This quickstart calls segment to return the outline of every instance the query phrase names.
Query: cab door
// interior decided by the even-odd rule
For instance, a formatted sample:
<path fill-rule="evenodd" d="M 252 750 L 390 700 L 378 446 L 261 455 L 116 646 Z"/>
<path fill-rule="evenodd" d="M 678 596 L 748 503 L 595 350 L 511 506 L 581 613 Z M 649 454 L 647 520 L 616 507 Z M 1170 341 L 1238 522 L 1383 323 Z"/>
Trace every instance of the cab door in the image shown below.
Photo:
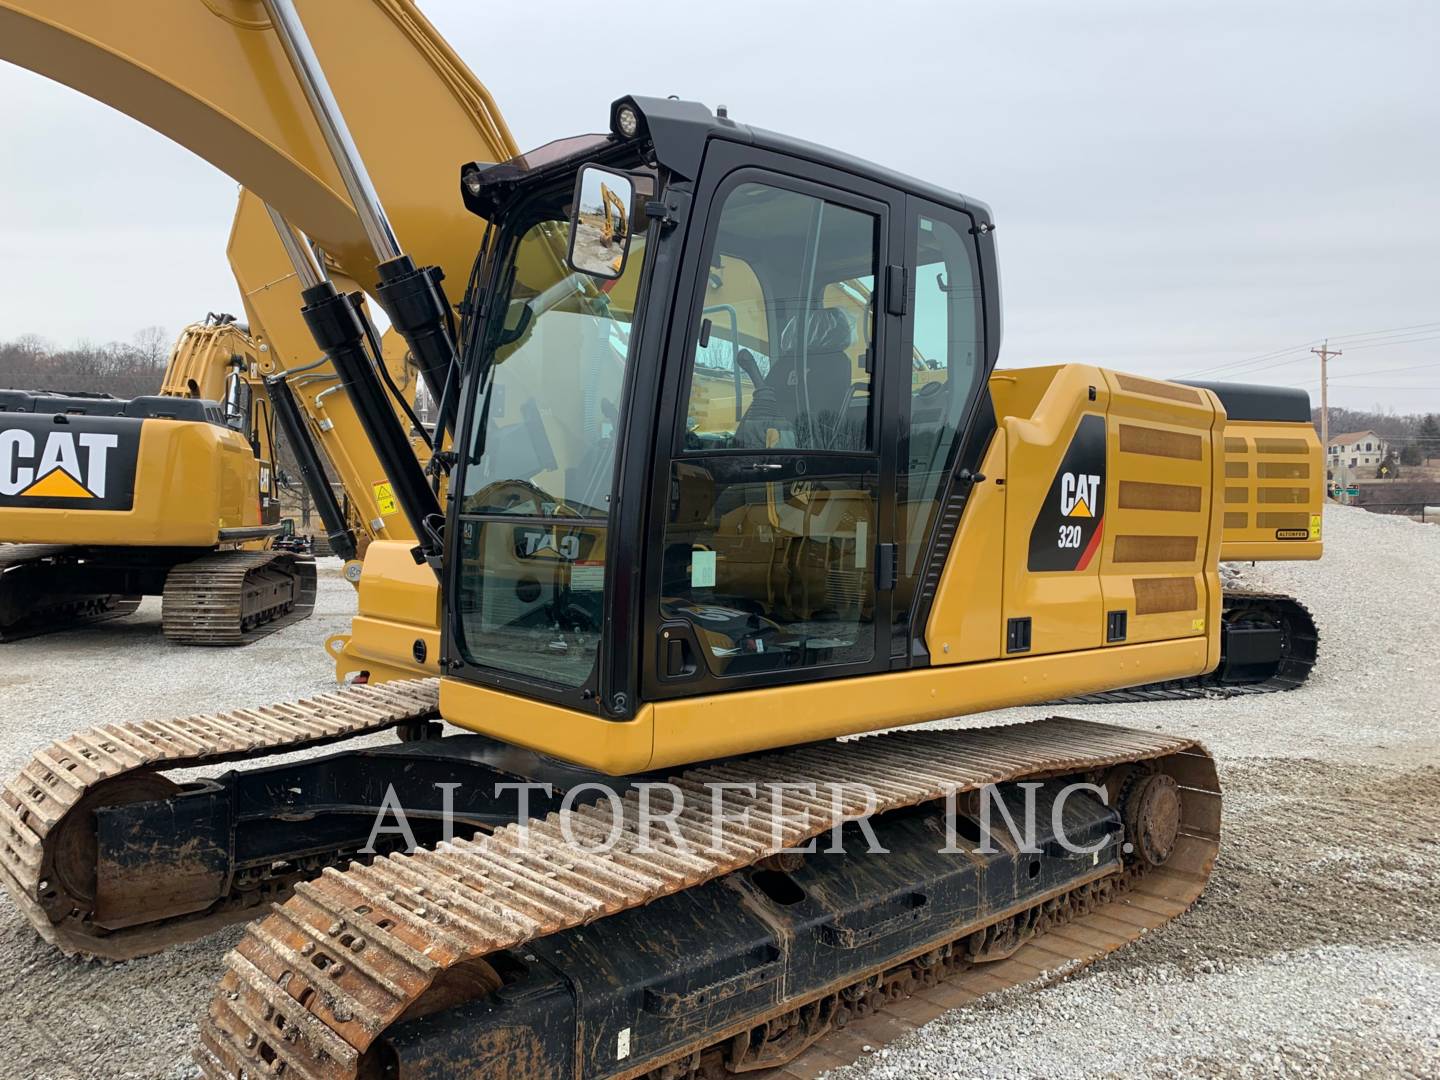
<path fill-rule="evenodd" d="M 788 158 L 723 143 L 711 145 L 704 180 L 696 202 L 709 212 L 695 215 L 665 360 L 665 380 L 652 515 L 647 590 L 646 697 L 653 699 L 848 675 L 889 668 L 893 594 L 896 574 L 894 405 L 885 400 L 904 298 L 903 250 L 893 248 L 891 222 L 899 218 L 901 195 Z"/>

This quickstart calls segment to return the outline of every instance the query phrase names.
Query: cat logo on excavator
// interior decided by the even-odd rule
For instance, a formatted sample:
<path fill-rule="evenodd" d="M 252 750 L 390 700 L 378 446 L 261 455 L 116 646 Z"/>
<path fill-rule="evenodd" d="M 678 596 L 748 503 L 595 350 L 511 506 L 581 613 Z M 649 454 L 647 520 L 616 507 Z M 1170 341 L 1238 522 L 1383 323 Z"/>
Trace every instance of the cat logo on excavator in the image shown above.
<path fill-rule="evenodd" d="M 1079 474 L 1066 472 L 1061 474 L 1060 499 L 1060 509 L 1063 516 L 1089 518 L 1095 516 L 1093 508 L 1096 505 L 1101 476 L 1094 474 Z"/>
<path fill-rule="evenodd" d="M 1080 418 L 1043 502 L 1039 505 L 1031 533 L 1028 567 L 1031 572 L 1059 571 L 1074 572 L 1084 571 L 1092 565 L 1102 537 L 1105 510 L 1106 420 L 1101 414 L 1087 414 Z"/>
<path fill-rule="evenodd" d="M 16 505 L 44 508 L 127 509 L 131 507 L 139 425 L 138 421 L 88 417 L 57 426 L 52 418 L 16 414 L 0 430 L 0 496 Z"/>

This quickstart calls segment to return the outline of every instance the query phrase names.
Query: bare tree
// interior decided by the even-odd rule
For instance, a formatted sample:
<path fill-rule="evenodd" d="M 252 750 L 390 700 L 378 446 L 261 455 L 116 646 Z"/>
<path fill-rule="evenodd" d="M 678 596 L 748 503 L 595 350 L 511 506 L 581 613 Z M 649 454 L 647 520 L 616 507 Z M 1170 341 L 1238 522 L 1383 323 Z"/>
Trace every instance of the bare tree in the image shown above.
<path fill-rule="evenodd" d="M 27 335 L 12 341 L 0 341 L 0 388 L 98 393 L 127 397 L 157 393 L 169 355 L 169 346 L 163 330 L 157 327 L 141 331 L 132 345 L 114 342 L 102 345 L 82 341 L 69 349 L 57 349 L 35 335 Z"/>
<path fill-rule="evenodd" d="M 136 333 L 133 338 L 134 345 L 145 362 L 150 366 L 164 367 L 168 360 L 173 344 L 172 340 L 163 327 L 157 325 L 143 328 Z"/>

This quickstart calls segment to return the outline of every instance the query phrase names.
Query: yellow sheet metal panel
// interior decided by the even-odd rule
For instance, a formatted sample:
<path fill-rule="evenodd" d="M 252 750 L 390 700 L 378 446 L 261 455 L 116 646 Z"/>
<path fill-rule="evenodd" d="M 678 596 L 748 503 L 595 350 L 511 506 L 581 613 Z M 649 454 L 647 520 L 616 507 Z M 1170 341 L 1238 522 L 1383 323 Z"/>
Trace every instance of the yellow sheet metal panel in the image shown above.
<path fill-rule="evenodd" d="M 440 674 L 440 605 L 438 580 L 429 565 L 417 565 L 411 554 L 412 542 L 374 541 L 365 550 L 358 586 L 358 609 L 349 633 L 327 638 L 326 647 L 336 665 L 336 681 L 345 681 L 352 673 L 367 672 L 372 683 Z M 423 646 L 423 660 L 417 658 L 417 642 Z"/>
<path fill-rule="evenodd" d="M 1103 373 L 1112 390 L 1107 411 L 1110 437 L 1108 466 L 1117 497 L 1107 511 L 1101 570 L 1105 612 L 1125 612 L 1125 642 L 1159 641 L 1195 637 L 1205 641 L 1215 631 L 1211 600 L 1219 591 L 1211 540 L 1219 531 L 1214 494 L 1217 463 L 1222 457 L 1215 399 L 1208 391 L 1107 371 Z"/>
<path fill-rule="evenodd" d="M 35 485 L 16 493 L 14 500 L 1 497 L 3 540 L 14 542 L 209 547 L 219 543 L 219 529 L 253 527 L 260 523 L 258 470 L 248 441 L 237 431 L 204 422 L 145 418 L 140 424 L 133 479 L 124 478 L 133 495 L 124 509 L 94 509 L 96 484 L 85 474 L 85 454 L 74 454 L 75 464 L 34 476 Z M 47 497 L 53 505 L 42 507 L 26 505 L 27 495 Z M 36 447 L 36 462 L 45 462 L 44 448 Z M 68 429 L 58 424 L 56 438 L 65 437 Z M 78 481 L 67 470 L 78 465 Z M 71 482 L 61 491 L 58 486 L 68 478 Z M 118 458 L 121 448 L 116 447 L 110 455 Z"/>
<path fill-rule="evenodd" d="M 356 614 L 347 633 L 333 635 L 326 640 L 326 649 L 334 661 L 336 682 L 344 683 L 362 672 L 372 684 L 439 674 L 440 634 L 438 628 L 419 626 L 390 619 Z M 424 643 L 426 659 L 422 662 L 415 659 L 414 649 L 417 641 Z"/>
<path fill-rule="evenodd" d="M 1226 511 L 1221 561 L 1302 561 L 1319 559 L 1323 553 L 1322 519 L 1325 496 L 1325 466 L 1323 449 L 1312 425 L 1304 422 L 1226 421 L 1224 442 Z"/>
<path fill-rule="evenodd" d="M 1211 658 L 1218 658 L 1219 584 L 1215 569 L 1221 527 L 1220 480 L 1223 414 L 1210 392 L 1079 365 L 1005 372 L 990 382 L 1001 430 L 982 470 L 992 475 L 1002 441 L 1005 461 L 1003 546 L 994 525 L 999 501 L 986 483 L 967 510 L 942 578 L 926 634 L 932 664 L 951 664 L 1010 654 L 1008 620 L 1030 618 L 1030 655 L 1163 640 L 1198 639 Z M 994 584 L 984 568 L 994 567 L 996 546 L 1003 547 L 1002 609 L 992 610 Z M 1125 614 L 1124 639 L 1110 641 L 1109 616 L 1113 611 Z"/>
<path fill-rule="evenodd" d="M 998 430 L 980 466 L 986 480 L 975 488 L 966 505 L 952 548 L 943 570 L 925 630 L 926 645 L 932 664 L 939 665 L 971 662 L 999 657 L 1005 644 L 1002 611 L 1002 576 L 996 569 L 1004 565 L 1006 546 L 1005 432 Z"/>
<path fill-rule="evenodd" d="M 1031 619 L 1030 655 L 1097 648 L 1104 643 L 1104 616 L 1096 546 L 1103 542 L 1105 502 L 1111 497 L 1105 479 L 1105 415 L 1110 391 L 1101 370 L 1087 365 L 1068 365 L 1058 368 L 1006 373 L 1018 377 L 1004 396 L 1010 403 L 1036 402 L 1029 415 L 1002 414 L 998 422 L 1006 437 L 1006 508 L 1003 616 L 997 629 L 1003 643 L 1010 619 Z M 1035 400 L 1030 381 L 1043 381 L 1044 392 Z M 967 557 L 957 550 L 950 558 Z"/>
<path fill-rule="evenodd" d="M 1204 638 L 1132 645 L 1072 653 L 1022 657 L 675 700 L 643 705 L 635 720 L 616 722 L 448 678 L 441 681 L 440 709 L 447 722 L 568 761 L 615 774 L 681 765 L 736 754 L 1049 700 L 1053 698 L 1198 674 L 1209 662 Z"/>
<path fill-rule="evenodd" d="M 449 678 L 442 678 L 439 703 L 441 714 L 449 723 L 616 776 L 650 768 L 654 757 L 654 706 L 646 703 L 630 721 L 613 721 L 529 698 Z M 765 743 L 769 746 L 787 744 L 793 740 L 783 739 L 781 743 Z M 729 700 L 740 695 L 728 695 L 721 700 Z"/>
<path fill-rule="evenodd" d="M 419 627 L 438 628 L 440 607 L 438 581 L 434 572 L 428 565 L 416 564 L 411 553 L 411 545 L 395 542 L 375 542 L 366 550 L 359 586 L 359 614 L 369 616 L 381 616 Z"/>
<path fill-rule="evenodd" d="M 1058 366 L 1053 366 L 999 370 L 992 372 L 988 385 L 997 418 L 1008 416 L 1027 417 L 1031 416 L 1048 390 L 1053 379 L 1063 368 Z"/>

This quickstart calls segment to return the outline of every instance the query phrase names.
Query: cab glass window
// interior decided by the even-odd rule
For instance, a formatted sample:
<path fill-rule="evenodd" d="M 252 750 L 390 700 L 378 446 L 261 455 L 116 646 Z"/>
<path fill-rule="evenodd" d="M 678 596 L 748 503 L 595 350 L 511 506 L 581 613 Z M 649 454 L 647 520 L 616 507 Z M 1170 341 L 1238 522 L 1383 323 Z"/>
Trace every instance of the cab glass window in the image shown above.
<path fill-rule="evenodd" d="M 798 450 L 863 451 L 871 448 L 871 392 L 873 368 L 873 304 L 877 221 L 872 215 L 801 193 L 757 183 L 740 184 L 726 197 L 710 260 L 688 391 L 685 446 L 690 450 Z"/>
<path fill-rule="evenodd" d="M 515 243 L 501 282 L 507 319 L 492 344 L 469 435 L 460 496 L 458 597 L 462 648 L 469 661 L 512 675 L 573 687 L 582 686 L 593 671 L 604 623 L 604 586 L 617 434 L 626 366 L 629 362 L 636 294 L 645 256 L 644 234 L 634 236 L 622 278 L 606 282 L 572 270 L 566 261 L 569 222 L 558 206 L 554 216 L 535 222 Z"/>
<path fill-rule="evenodd" d="M 710 256 L 689 360 L 684 437 L 671 469 L 661 592 L 661 618 L 688 623 L 696 648 L 695 666 L 716 677 L 742 677 L 813 667 L 871 662 L 875 654 L 874 548 L 879 534 L 878 458 L 872 433 L 872 387 L 876 370 L 873 316 L 880 218 L 806 193 L 745 182 L 726 195 Z"/>
<path fill-rule="evenodd" d="M 958 437 L 977 389 L 982 366 L 981 302 L 969 218 L 961 213 L 938 212 L 915 217 L 915 294 L 908 321 L 910 383 L 908 395 L 902 400 L 902 426 L 897 493 L 901 532 L 901 555 L 895 609 L 897 620 L 906 621 L 926 546 L 953 461 Z"/>

